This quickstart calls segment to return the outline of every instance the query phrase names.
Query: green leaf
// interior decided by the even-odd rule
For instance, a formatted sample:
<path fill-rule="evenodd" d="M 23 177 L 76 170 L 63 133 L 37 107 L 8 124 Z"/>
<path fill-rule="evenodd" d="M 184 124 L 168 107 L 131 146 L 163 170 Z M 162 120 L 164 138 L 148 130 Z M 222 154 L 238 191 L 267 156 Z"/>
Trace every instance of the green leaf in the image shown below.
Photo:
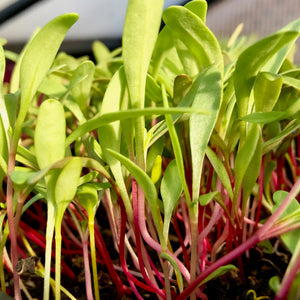
<path fill-rule="evenodd" d="M 282 76 L 283 80 L 283 84 L 290 86 L 298 90 L 300 90 L 300 80 L 292 77 L 286 76 Z"/>
<path fill-rule="evenodd" d="M 87 183 L 79 187 L 77 194 L 78 198 L 78 199 L 82 206 L 85 208 L 89 215 L 91 214 L 94 216 L 97 207 L 100 201 L 98 194 L 97 188 L 92 184 L 94 183 Z"/>
<path fill-rule="evenodd" d="M 233 193 L 230 180 L 228 174 L 224 165 L 215 153 L 215 152 L 210 149 L 208 146 L 206 149 L 206 154 L 216 173 L 217 174 L 228 193 L 230 198 L 233 199 Z"/>
<path fill-rule="evenodd" d="M 155 43 L 158 33 L 161 20 L 161 14 L 164 1 L 162 0 L 143 1 L 137 0 L 129 0 L 127 10 L 124 26 L 122 42 L 123 46 L 123 55 L 124 65 L 132 107 L 135 108 L 142 108 L 144 105 L 145 92 L 146 76 Z"/>
<path fill-rule="evenodd" d="M 156 115 L 171 114 L 176 114 L 178 118 L 178 114 L 187 113 L 194 113 L 209 114 L 209 112 L 189 107 L 182 107 L 168 108 L 158 107 L 156 108 L 149 107 L 142 109 L 131 109 L 122 111 L 107 113 L 89 120 L 81 125 L 68 136 L 66 142 L 66 146 L 70 145 L 73 142 L 78 138 L 82 136 L 86 133 L 93 130 L 112 122 L 120 120 L 131 119 L 136 118 L 142 116 Z"/>
<path fill-rule="evenodd" d="M 273 73 L 277 73 L 284 62 L 289 53 L 294 45 L 298 37 L 300 30 L 300 18 L 298 18 L 287 25 L 278 31 L 278 33 L 283 32 L 291 31 L 295 31 L 298 32 L 298 35 L 296 36 L 288 43 L 273 56 L 266 64 L 263 68 L 262 70 L 265 71 Z"/>
<path fill-rule="evenodd" d="M 31 175 L 32 175 L 36 172 L 33 172 L 31 169 L 22 167 L 16 167 L 11 173 L 11 179 L 14 183 L 15 184 L 21 187 L 25 187 L 28 185 L 27 181 Z"/>
<path fill-rule="evenodd" d="M 256 128 L 258 137 L 255 141 L 256 144 L 252 145 L 255 147 L 253 155 L 250 158 L 249 164 L 245 173 L 242 186 L 243 187 L 242 200 L 242 209 L 243 213 L 245 211 L 248 198 L 252 192 L 252 190 L 257 180 L 259 174 L 262 158 L 262 138 L 260 129 L 258 126 L 257 130 Z"/>
<path fill-rule="evenodd" d="M 271 277 L 269 281 L 269 285 L 272 290 L 275 294 L 279 291 L 280 287 L 280 280 L 279 276 L 275 276 Z"/>
<path fill-rule="evenodd" d="M 30 185 L 36 183 L 49 173 L 49 171 L 57 169 L 62 169 L 69 161 L 73 159 L 73 157 L 67 157 L 63 159 L 55 162 L 44 169 L 41 170 L 36 172 L 31 176 L 28 179 L 27 183 Z M 79 157 L 81 161 L 83 167 L 95 170 L 96 171 L 103 175 L 105 178 L 109 180 L 109 182 L 112 182 L 112 179 L 110 175 L 102 165 L 97 161 L 91 158 L 85 157 Z"/>
<path fill-rule="evenodd" d="M 9 92 L 11 93 L 15 93 L 19 90 L 20 86 L 20 68 L 22 59 L 28 48 L 31 42 L 35 35 L 39 32 L 40 28 L 38 27 L 37 27 L 23 48 L 21 52 L 18 56 L 17 60 L 15 64 L 11 75 L 10 82 Z"/>
<path fill-rule="evenodd" d="M 234 83 L 236 94 L 239 117 L 247 116 L 248 108 L 248 100 L 251 90 L 253 86 L 255 77 L 258 73 L 263 67 L 270 59 L 274 55 L 283 47 L 297 36 L 298 36 L 298 32 L 283 32 L 274 34 L 263 39 L 259 41 L 252 45 L 242 52 L 239 57 L 236 63 L 236 67 L 234 73 Z"/>
<path fill-rule="evenodd" d="M 4 95 L 3 87 L 3 83 L 5 71 L 5 58 L 4 51 L 2 46 L 0 46 L 0 192 L 2 192 L 2 184 L 4 176 L 7 174 L 8 168 L 7 164 L 8 162 L 8 146 L 10 138 L 9 135 L 10 122 L 9 121 L 9 114 L 6 105 Z"/>
<path fill-rule="evenodd" d="M 121 138 L 121 130 L 120 121 L 116 121 L 118 122 L 108 123 L 98 129 L 98 137 L 99 143 L 102 149 L 102 155 L 104 159 L 110 167 L 116 181 L 129 218 L 130 220 L 132 216 L 132 208 L 128 194 L 122 171 L 121 165 L 118 159 L 108 153 L 105 149 L 111 149 L 117 152 L 120 152 Z M 126 80 L 123 67 L 121 67 L 113 76 L 107 88 L 103 99 L 101 108 L 100 115 L 104 115 L 106 113 L 119 112 L 122 104 L 126 88 Z M 130 132 L 131 136 L 134 133 Z"/>
<path fill-rule="evenodd" d="M 293 254 L 296 248 L 297 242 L 300 238 L 300 229 L 296 229 L 285 233 L 280 236 L 285 245 L 289 250 Z M 273 214 L 277 209 L 284 200 L 288 194 L 288 192 L 284 191 L 276 191 L 273 196 L 273 201 L 274 199 L 275 204 L 272 209 Z M 281 218 L 286 217 L 291 214 L 300 209 L 300 205 L 296 199 L 293 199 L 289 206 L 287 207 L 283 213 L 282 212 Z"/>
<path fill-rule="evenodd" d="M 100 41 L 94 41 L 92 45 L 92 49 L 96 62 L 102 66 L 103 66 L 103 63 L 105 63 L 111 58 L 111 54 L 109 50 L 106 46 L 105 44 Z"/>
<path fill-rule="evenodd" d="M 100 116 L 106 113 L 119 112 L 124 95 L 126 87 L 126 80 L 124 72 L 124 68 L 120 68 L 114 75 L 109 83 L 104 96 L 102 103 L 100 112 Z M 120 136 L 121 132 L 120 125 L 120 121 L 115 122 L 109 123 L 102 126 L 98 129 L 98 139 L 103 152 L 104 159 L 111 165 L 116 165 L 117 160 L 113 157 L 106 153 L 107 148 L 113 149 L 115 151 L 120 152 Z"/>
<path fill-rule="evenodd" d="M 0 140 L 2 145 L 2 143 L 6 143 L 1 146 L 0 153 L 1 156 L 5 146 L 7 147 L 8 141 L 8 130 L 10 126 L 9 118 L 8 113 L 6 106 L 6 104 L 4 98 L 3 83 L 6 65 L 5 60 L 5 56 L 4 51 L 2 46 L 0 44 Z"/>
<path fill-rule="evenodd" d="M 69 13 L 57 17 L 45 25 L 34 37 L 28 46 L 22 60 L 20 68 L 20 76 L 21 98 L 20 109 L 13 138 L 13 144 L 16 147 L 18 141 L 21 134 L 22 125 L 25 118 L 32 99 L 42 81 L 46 75 L 53 62 L 59 48 L 68 30 L 78 19 L 78 15 L 74 13 Z"/>
<path fill-rule="evenodd" d="M 107 149 L 108 152 L 122 163 L 134 177 L 139 185 L 141 186 L 145 194 L 145 196 L 148 201 L 150 207 L 152 212 L 152 209 L 156 210 L 157 198 L 157 194 L 156 189 L 149 176 L 139 167 L 129 159 L 124 156 L 121 154 L 116 152 L 111 149 Z"/>
<path fill-rule="evenodd" d="M 254 83 L 255 77 L 258 73 L 277 52 L 296 37 L 299 33 L 291 31 L 293 32 L 283 32 L 274 34 L 259 41 L 249 47 L 241 53 L 236 63 L 236 67 L 233 75 L 236 98 L 236 102 L 238 110 L 238 115 L 240 118 L 246 116 L 249 110 L 249 97 Z M 243 145 L 246 133 L 246 124 L 242 121 L 240 125 L 241 139 Z"/>
<path fill-rule="evenodd" d="M 44 94 L 51 98 L 55 98 L 59 99 L 60 98 L 67 92 L 67 88 L 61 83 L 57 82 L 57 81 L 50 77 L 46 77 L 42 82 L 38 88 L 38 90 L 39 92 Z"/>
<path fill-rule="evenodd" d="M 205 153 L 210 137 L 217 119 L 222 93 L 222 80 L 220 72 L 216 66 L 212 66 L 204 71 L 197 77 L 187 96 L 193 98 L 193 102 L 192 107 L 209 111 L 211 115 L 204 116 L 197 114 L 191 114 L 190 119 L 190 138 L 191 156 L 193 175 L 192 179 L 193 201 L 197 201 L 199 196 L 201 175 L 202 171 L 202 166 Z"/>
<path fill-rule="evenodd" d="M 164 210 L 164 237 L 165 241 L 167 241 L 170 222 L 172 216 L 173 210 L 183 190 L 182 186 L 181 181 L 175 159 L 168 164 L 168 165 L 164 173 L 161 183 L 160 191 L 163 202 Z"/>
<path fill-rule="evenodd" d="M 199 201 L 200 205 L 205 206 L 213 199 L 218 196 L 220 196 L 220 192 L 216 191 L 212 192 L 206 194 L 203 194 L 199 196 Z"/>
<path fill-rule="evenodd" d="M 159 86 L 152 76 L 151 77 L 148 73 L 147 75 L 146 82 L 146 98 L 147 98 L 152 101 L 158 103 L 158 102 L 162 102 L 161 95 L 161 91 Z"/>
<path fill-rule="evenodd" d="M 250 172 L 246 179 L 247 180 L 246 185 L 248 191 L 249 187 L 253 181 L 255 176 L 260 164 L 256 166 L 254 171 L 250 171 L 250 167 L 253 167 L 253 163 L 258 160 L 256 152 L 258 151 L 261 143 L 261 137 L 260 128 L 257 124 L 252 124 L 247 134 L 245 142 L 239 151 L 236 157 L 235 162 L 235 181 L 234 200 L 233 209 L 236 209 L 235 204 L 240 189 L 247 172 Z"/>
<path fill-rule="evenodd" d="M 266 124 L 282 120 L 283 119 L 286 117 L 286 113 L 281 111 L 269 111 L 265 112 L 254 112 L 239 119 L 250 123 L 262 124 Z"/>
<path fill-rule="evenodd" d="M 15 125 L 16 115 L 18 110 L 19 100 L 18 95 L 19 97 L 18 93 L 14 94 L 5 94 L 4 97 L 4 101 L 6 109 L 7 115 L 9 121 L 7 125 L 8 131 L 6 132 L 10 132 L 12 128 L 13 129 Z M 2 109 L 1 107 L 1 111 L 2 113 Z M 12 134 L 10 133 L 9 133 L 10 135 Z"/>
<path fill-rule="evenodd" d="M 66 208 L 75 196 L 80 176 L 82 166 L 80 158 L 74 157 L 69 161 L 61 171 L 57 179 L 55 187 L 55 202 L 58 210 L 65 210 Z"/>
<path fill-rule="evenodd" d="M 37 169 L 39 168 L 36 160 L 36 157 L 33 152 L 29 150 L 20 144 L 19 144 L 17 149 L 16 160 L 17 161 L 33 169 Z"/>
<path fill-rule="evenodd" d="M 153 70 L 151 74 L 156 79 L 158 75 L 159 71 L 160 68 L 167 56 L 172 51 L 170 51 L 174 46 L 174 42 L 173 42 L 171 29 L 166 26 L 164 26 L 164 27 L 160 32 L 157 38 L 152 57 L 152 64 Z M 173 49 L 173 53 L 175 52 L 175 55 L 176 53 L 177 52 Z"/>
<path fill-rule="evenodd" d="M 184 7 L 188 9 L 198 16 L 203 22 L 204 23 L 206 22 L 207 6 L 207 1 L 201 0 L 196 0 L 192 1 L 191 1 L 184 5 Z"/>
<path fill-rule="evenodd" d="M 177 106 L 181 101 L 190 89 L 192 85 L 192 81 L 189 76 L 185 75 L 178 75 L 175 79 L 174 83 L 173 100 L 174 105 Z"/>
<path fill-rule="evenodd" d="M 166 25 L 169 27 L 174 38 L 180 40 L 194 57 L 200 71 L 212 65 L 216 65 L 219 69 L 220 73 L 223 74 L 223 59 L 219 43 L 211 31 L 207 27 L 201 18 L 186 7 L 176 6 L 171 6 L 164 11 L 163 15 L 163 19 Z"/>
<path fill-rule="evenodd" d="M 174 260 L 172 256 L 165 252 L 160 253 L 160 259 L 165 259 L 169 261 L 173 267 L 175 271 L 178 282 L 178 287 L 180 292 L 182 292 L 184 287 L 183 282 L 182 274 L 181 274 L 179 266 L 177 265 L 175 260 Z"/>
<path fill-rule="evenodd" d="M 271 151 L 274 151 L 281 145 L 285 138 L 286 138 L 294 132 L 300 128 L 300 126 L 296 120 L 289 122 L 287 126 L 277 135 L 264 143 L 263 146 L 263 154 L 265 154 Z"/>
<path fill-rule="evenodd" d="M 162 157 L 159 155 L 157 155 L 152 168 L 151 173 L 151 179 L 154 184 L 156 184 L 161 177 L 162 173 Z"/>
<path fill-rule="evenodd" d="M 174 125 L 173 122 L 172 117 L 169 115 L 165 115 L 165 117 L 166 123 L 163 125 L 166 125 L 168 130 L 172 145 L 178 171 L 183 189 L 185 197 L 188 207 L 192 206 L 191 205 L 191 198 L 187 182 L 186 180 L 183 156 L 178 135 Z M 166 108 L 168 108 L 168 102 L 167 97 L 166 90 L 164 85 L 162 85 L 162 93 L 163 103 Z M 187 96 L 183 98 L 186 99 L 186 97 L 189 101 L 191 97 L 188 97 L 188 93 Z M 195 219 L 196 215 L 196 214 L 192 215 Z"/>
<path fill-rule="evenodd" d="M 199 286 L 204 284 L 209 281 L 220 276 L 221 276 L 227 272 L 231 270 L 236 270 L 237 268 L 233 265 L 230 264 L 219 267 L 217 270 L 216 270 L 207 276 L 199 285 Z"/>
<path fill-rule="evenodd" d="M 147 173 L 150 173 L 152 169 L 155 162 L 157 156 L 161 156 L 164 148 L 165 143 L 165 139 L 164 136 L 163 136 L 154 143 L 150 148 L 147 154 L 147 158 L 146 169 Z"/>
<path fill-rule="evenodd" d="M 42 103 L 39 110 L 35 133 L 34 137 L 36 158 L 40 169 L 44 169 L 53 163 L 63 158 L 65 154 L 65 137 L 66 127 L 64 111 L 62 104 L 58 101 L 53 99 L 48 99 Z"/>
<path fill-rule="evenodd" d="M 8 160 L 8 148 L 7 137 L 3 122 L 1 116 L 0 117 L 0 191 L 2 188 L 2 181 L 4 177 L 7 172 L 8 168 L 7 164 Z M 1 102 L 1 98 L 0 100 Z"/>
<path fill-rule="evenodd" d="M 255 108 L 256 112 L 267 112 L 272 111 L 280 94 L 283 81 L 282 77 L 278 75 L 264 72 L 257 74 L 254 85 L 254 96 Z"/>
<path fill-rule="evenodd" d="M 83 76 L 85 76 L 85 78 L 78 83 L 74 85 L 72 89 L 71 90 L 71 94 L 74 100 L 76 101 L 84 115 L 86 115 L 90 100 L 90 92 L 92 84 L 92 82 L 94 78 L 95 66 L 93 62 L 88 60 L 83 62 L 72 72 L 72 76 L 70 80 L 70 85 L 72 85 L 76 82 Z"/>

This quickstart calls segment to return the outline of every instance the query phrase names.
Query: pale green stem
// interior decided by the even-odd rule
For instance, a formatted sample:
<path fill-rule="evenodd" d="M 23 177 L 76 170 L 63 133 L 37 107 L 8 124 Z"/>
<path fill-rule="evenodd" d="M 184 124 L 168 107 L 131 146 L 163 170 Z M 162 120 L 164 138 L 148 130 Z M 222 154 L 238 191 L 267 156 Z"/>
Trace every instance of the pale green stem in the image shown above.
<path fill-rule="evenodd" d="M 163 267 L 164 278 L 165 286 L 166 296 L 166 300 L 172 300 L 171 295 L 170 285 L 169 274 L 169 263 L 166 259 L 163 263 L 162 267 Z"/>
<path fill-rule="evenodd" d="M 44 283 L 44 294 L 43 299 L 45 300 L 49 300 L 50 284 L 51 259 L 52 248 L 52 244 L 54 229 L 55 222 L 53 221 L 55 217 L 55 208 L 53 204 L 49 200 L 47 207 L 47 217 L 46 238 L 46 243 L 45 258 L 45 262 Z"/>
<path fill-rule="evenodd" d="M 56 300 L 60 300 L 61 298 L 61 244 L 62 240 L 61 231 L 61 226 L 62 220 L 64 213 L 64 209 L 58 206 L 57 213 L 55 220 L 55 298 Z"/>
<path fill-rule="evenodd" d="M 96 300 L 100 300 L 99 288 L 98 279 L 97 265 L 96 258 L 95 235 L 94 237 L 94 218 L 92 214 L 91 218 L 89 213 L 89 222 L 88 227 L 89 225 L 90 240 L 91 258 L 93 274 L 94 291 L 95 297 Z"/>

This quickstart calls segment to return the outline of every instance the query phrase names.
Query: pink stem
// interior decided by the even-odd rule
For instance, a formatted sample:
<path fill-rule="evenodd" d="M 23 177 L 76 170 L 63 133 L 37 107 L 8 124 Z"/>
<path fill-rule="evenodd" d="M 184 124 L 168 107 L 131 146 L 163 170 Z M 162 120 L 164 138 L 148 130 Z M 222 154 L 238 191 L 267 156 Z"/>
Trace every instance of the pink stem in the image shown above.
<path fill-rule="evenodd" d="M 292 285 L 293 281 L 297 274 L 300 268 L 300 259 L 298 258 L 292 265 L 290 261 L 290 264 L 291 266 L 285 274 L 283 278 L 280 286 L 280 290 L 278 292 L 275 297 L 275 300 L 284 300 L 288 298 L 289 291 Z"/>
<path fill-rule="evenodd" d="M 165 294 L 150 280 L 148 274 L 146 274 L 143 260 L 142 247 L 141 243 L 142 244 L 139 227 L 139 222 L 140 218 L 145 220 L 144 201 L 144 197 L 142 191 L 139 187 L 137 188 L 136 180 L 132 179 L 132 197 L 134 216 L 134 228 L 136 239 L 136 247 L 140 270 L 145 280 L 156 292 L 158 294 L 162 297 L 165 298 Z"/>
<path fill-rule="evenodd" d="M 88 245 L 88 230 L 86 230 L 82 237 L 82 246 L 84 263 L 85 279 L 86 292 L 87 300 L 93 300 L 92 284 L 90 268 L 89 256 Z"/>

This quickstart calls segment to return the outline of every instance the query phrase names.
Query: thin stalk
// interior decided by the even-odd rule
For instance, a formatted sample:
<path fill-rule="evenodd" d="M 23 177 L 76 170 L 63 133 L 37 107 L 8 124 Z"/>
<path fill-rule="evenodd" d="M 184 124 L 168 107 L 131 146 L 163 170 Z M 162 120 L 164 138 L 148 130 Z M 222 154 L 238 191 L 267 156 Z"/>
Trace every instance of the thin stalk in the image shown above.
<path fill-rule="evenodd" d="M 288 298 L 289 291 L 292 285 L 293 281 L 297 274 L 300 268 L 300 261 L 299 257 L 300 253 L 300 242 L 298 241 L 296 248 L 289 263 L 288 267 L 282 280 L 279 291 L 278 292 L 275 297 L 275 300 L 283 300 Z"/>
<path fill-rule="evenodd" d="M 198 246 L 198 223 L 196 222 L 192 222 L 192 220 L 190 225 L 191 227 L 191 252 L 190 267 L 191 265 L 190 272 L 190 282 L 194 281 L 196 277 L 196 273 L 198 262 L 198 254 L 197 250 Z M 193 291 L 190 296 L 190 300 L 196 300 L 196 296 L 194 291 Z"/>
<path fill-rule="evenodd" d="M 75 212 L 71 209 L 69 204 L 68 210 L 77 229 L 81 238 L 81 243 L 83 254 L 84 262 L 85 282 L 86 290 L 87 300 L 93 300 L 92 285 L 90 270 L 89 256 L 88 247 L 88 242 L 89 230 L 85 228 L 85 232 L 83 231 L 81 223 L 81 219 L 77 219 Z M 91 215 L 94 216 L 94 214 Z"/>
<path fill-rule="evenodd" d="M 52 244 L 54 229 L 54 222 L 50 220 L 54 220 L 55 216 L 55 208 L 53 204 L 49 201 L 47 204 L 47 220 L 49 220 L 47 223 L 46 232 L 46 241 L 45 258 L 45 262 L 44 283 L 44 293 L 43 300 L 49 300 L 50 286 L 50 282 L 51 262 Z"/>
<path fill-rule="evenodd" d="M 92 286 L 90 270 L 89 258 L 88 247 L 88 235 L 89 231 L 87 229 L 86 231 L 82 237 L 83 259 L 84 257 L 84 268 L 85 276 L 86 292 L 87 300 L 93 300 Z M 98 297 L 99 295 L 99 290 L 98 292 Z"/>
<path fill-rule="evenodd" d="M 61 245 L 62 239 L 61 230 L 61 226 L 63 215 L 65 210 L 61 209 L 57 209 L 56 213 L 55 224 L 55 298 L 56 300 L 60 300 L 61 298 L 61 291 L 60 287 L 61 283 Z"/>
<path fill-rule="evenodd" d="M 145 220 L 144 203 L 145 203 L 144 199 L 144 195 L 142 190 L 139 185 L 137 188 L 135 180 L 132 180 L 132 191 L 134 218 L 134 228 L 136 239 L 136 246 L 138 259 L 140 270 L 147 284 L 152 287 L 159 296 L 164 297 L 164 295 L 161 290 L 157 287 L 156 282 L 152 282 L 149 277 L 150 275 L 148 271 L 148 275 L 145 270 L 145 266 L 148 258 L 143 255 L 142 241 L 140 233 L 139 223 L 139 219 L 141 218 Z M 152 271 L 151 269 L 150 272 Z"/>
<path fill-rule="evenodd" d="M 3 258 L 3 254 L 4 252 L 5 246 L 9 233 L 8 223 L 6 223 L 4 228 L 2 232 L 0 234 L 0 242 L 1 240 L 0 247 L 0 258 Z M 0 273 L 1 289 L 5 294 L 6 292 L 6 288 L 5 277 L 4 268 L 3 259 L 0 259 Z M 3 228 L 3 222 L 5 215 L 4 211 L 2 211 L 3 215 L 1 215 L 1 228 Z"/>
<path fill-rule="evenodd" d="M 164 275 L 165 281 L 164 279 L 165 284 L 166 298 L 166 300 L 172 300 L 171 295 L 170 283 L 169 276 L 169 264 L 167 260 L 165 260 L 162 265 Z"/>
<path fill-rule="evenodd" d="M 13 170 L 14 170 L 15 166 L 15 161 L 16 151 L 13 151 L 17 148 L 12 146 L 15 144 L 12 144 L 11 148 L 11 152 L 9 153 L 8 166 L 7 192 L 7 197 L 6 201 L 7 207 L 7 214 L 11 246 L 10 250 L 13 269 L 12 269 L 14 280 L 14 296 L 15 300 L 22 300 L 20 289 L 19 276 L 14 269 L 18 261 L 17 244 L 17 238 L 15 224 L 14 220 L 13 197 L 13 184 L 10 175 Z"/>
<path fill-rule="evenodd" d="M 155 293 L 155 290 L 150 286 L 138 280 L 129 272 L 125 258 L 125 236 L 126 226 L 127 216 L 125 210 L 124 203 L 123 205 L 122 200 L 120 200 L 121 216 L 121 222 L 120 239 L 119 243 L 120 261 L 123 270 L 128 279 L 129 280 L 134 284 L 138 286 L 147 291 Z"/>
<path fill-rule="evenodd" d="M 94 292 L 96 300 L 100 300 L 99 288 L 98 277 L 97 267 L 96 254 L 95 240 L 94 223 L 94 216 L 89 214 L 89 219 L 88 223 L 90 239 L 91 258 L 93 275 Z"/>

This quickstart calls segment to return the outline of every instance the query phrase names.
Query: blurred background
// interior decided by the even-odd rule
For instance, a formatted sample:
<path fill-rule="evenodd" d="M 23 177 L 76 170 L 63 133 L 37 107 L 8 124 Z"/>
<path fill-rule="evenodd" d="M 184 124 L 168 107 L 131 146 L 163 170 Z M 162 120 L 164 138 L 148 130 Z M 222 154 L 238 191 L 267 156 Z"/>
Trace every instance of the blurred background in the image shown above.
<path fill-rule="evenodd" d="M 79 13 L 80 17 L 79 21 L 73 26 L 67 35 L 61 49 L 73 55 L 89 54 L 91 50 L 91 45 L 94 40 L 101 40 L 111 49 L 115 48 L 121 45 L 121 40 L 123 24 L 126 12 L 127 0 L 86 0 L 82 1 L 78 0 L 0 0 L 0 37 L 5 38 L 8 42 L 6 49 L 8 49 L 19 52 L 37 26 L 41 27 L 56 16 L 68 12 L 75 12 Z M 300 0 L 208 0 L 208 6 L 207 25 L 219 39 L 229 37 L 234 30 L 240 23 L 244 23 L 242 35 L 256 34 L 257 38 L 261 38 L 273 33 L 290 22 L 300 17 Z M 190 1 L 178 0 L 165 0 L 165 7 L 172 5 L 182 5 Z M 296 62 L 300 64 L 300 48 L 296 56 Z M 300 47 L 299 40 L 297 44 L 299 49 Z"/>

